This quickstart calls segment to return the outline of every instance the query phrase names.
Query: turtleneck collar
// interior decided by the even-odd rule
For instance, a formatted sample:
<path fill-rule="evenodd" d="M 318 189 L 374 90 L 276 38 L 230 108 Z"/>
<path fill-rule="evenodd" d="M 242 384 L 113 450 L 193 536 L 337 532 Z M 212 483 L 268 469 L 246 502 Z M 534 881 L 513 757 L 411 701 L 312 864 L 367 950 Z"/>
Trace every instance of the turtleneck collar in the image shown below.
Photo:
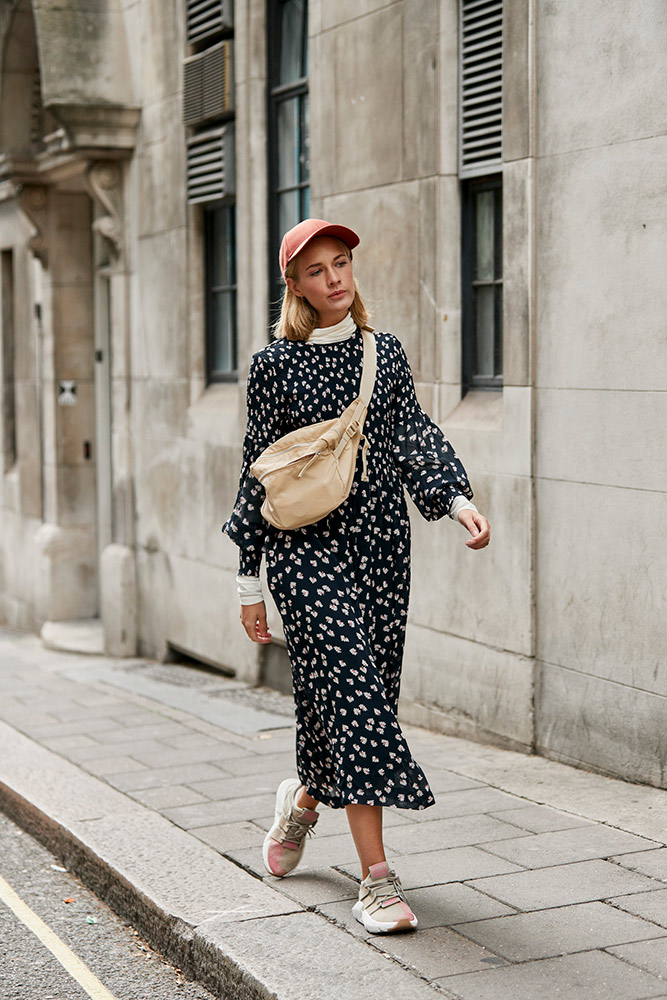
<path fill-rule="evenodd" d="M 338 324 L 324 328 L 315 328 L 311 333 L 306 343 L 325 344 L 335 343 L 349 339 L 355 332 L 357 327 L 349 312 Z"/>

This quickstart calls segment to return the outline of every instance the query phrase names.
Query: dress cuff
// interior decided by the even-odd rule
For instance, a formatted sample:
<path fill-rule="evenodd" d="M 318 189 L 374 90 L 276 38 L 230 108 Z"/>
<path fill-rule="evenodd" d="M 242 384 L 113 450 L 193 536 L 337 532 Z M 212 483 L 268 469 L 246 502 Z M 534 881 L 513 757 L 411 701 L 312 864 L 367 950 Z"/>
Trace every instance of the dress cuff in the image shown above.
<path fill-rule="evenodd" d="M 460 493 L 453 500 L 448 513 L 449 517 L 456 520 L 458 519 L 458 514 L 461 510 L 468 509 L 478 512 L 478 510 L 474 504 Z"/>
<path fill-rule="evenodd" d="M 264 600 L 261 582 L 259 577 L 252 576 L 236 575 L 237 590 L 241 605 L 249 605 L 258 603 Z"/>

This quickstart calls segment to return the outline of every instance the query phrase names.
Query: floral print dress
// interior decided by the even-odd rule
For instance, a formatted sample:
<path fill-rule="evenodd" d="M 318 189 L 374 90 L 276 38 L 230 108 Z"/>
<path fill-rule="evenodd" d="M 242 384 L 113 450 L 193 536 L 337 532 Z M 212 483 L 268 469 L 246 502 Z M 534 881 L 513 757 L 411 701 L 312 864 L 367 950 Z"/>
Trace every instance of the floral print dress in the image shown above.
<path fill-rule="evenodd" d="M 435 802 L 426 777 L 412 756 L 397 720 L 398 701 L 410 586 L 410 527 L 404 485 L 425 519 L 434 521 L 446 515 L 455 496 L 473 497 L 465 470 L 443 434 L 418 403 L 408 360 L 400 341 L 390 333 L 376 333 L 377 376 L 363 431 L 369 441 L 367 482 L 361 480 L 361 448 L 351 493 L 344 503 L 317 523 L 294 530 L 277 530 L 260 516 L 265 490 L 248 471 L 263 448 L 291 430 L 339 415 L 358 394 L 363 360 L 363 340 L 359 327 L 347 340 L 324 344 L 279 339 L 253 355 L 247 383 L 248 419 L 238 495 L 232 513 L 221 529 L 240 547 L 240 575 L 258 575 L 261 558 L 265 553 L 268 585 L 282 619 L 292 674 L 295 704 L 297 772 L 309 795 L 336 809 L 354 803 L 422 810 Z"/>

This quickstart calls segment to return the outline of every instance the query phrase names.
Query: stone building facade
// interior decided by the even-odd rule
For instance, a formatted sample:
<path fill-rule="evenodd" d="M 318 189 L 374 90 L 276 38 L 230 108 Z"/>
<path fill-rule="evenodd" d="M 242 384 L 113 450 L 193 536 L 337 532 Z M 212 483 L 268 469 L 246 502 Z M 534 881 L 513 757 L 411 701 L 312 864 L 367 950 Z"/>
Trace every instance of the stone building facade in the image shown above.
<path fill-rule="evenodd" d="M 492 521 L 492 545 L 478 554 L 467 550 L 464 530 L 449 520 L 427 525 L 414 512 L 413 583 L 402 697 L 403 717 L 439 729 L 526 749 L 635 780 L 665 785 L 667 729 L 666 337 L 667 11 L 662 0 L 588 0 L 146 0 L 5 0 L 0 9 L 0 248 L 1 336 L 0 621 L 37 630 L 49 622 L 100 618 L 109 653 L 167 658 L 174 649 L 253 681 L 285 673 L 277 611 L 270 609 L 275 642 L 266 650 L 249 643 L 238 622 L 235 548 L 219 531 L 236 493 L 244 419 L 244 381 L 251 355 L 268 341 L 270 315 L 279 291 L 275 261 L 280 228 L 308 214 L 350 224 L 362 235 L 356 270 L 376 328 L 395 332 L 406 346 L 423 406 L 443 428 L 470 472 L 477 505 Z"/>

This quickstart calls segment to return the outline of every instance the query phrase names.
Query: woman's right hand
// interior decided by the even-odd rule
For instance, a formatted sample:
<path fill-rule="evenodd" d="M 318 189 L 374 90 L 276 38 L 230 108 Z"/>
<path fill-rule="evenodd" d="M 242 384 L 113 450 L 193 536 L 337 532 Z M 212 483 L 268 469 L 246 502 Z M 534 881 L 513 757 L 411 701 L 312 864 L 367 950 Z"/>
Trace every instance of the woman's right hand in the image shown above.
<path fill-rule="evenodd" d="M 271 634 L 267 626 L 265 601 L 261 601 L 250 605 L 240 605 L 240 619 L 250 639 L 255 642 L 266 643 L 271 641 Z"/>

